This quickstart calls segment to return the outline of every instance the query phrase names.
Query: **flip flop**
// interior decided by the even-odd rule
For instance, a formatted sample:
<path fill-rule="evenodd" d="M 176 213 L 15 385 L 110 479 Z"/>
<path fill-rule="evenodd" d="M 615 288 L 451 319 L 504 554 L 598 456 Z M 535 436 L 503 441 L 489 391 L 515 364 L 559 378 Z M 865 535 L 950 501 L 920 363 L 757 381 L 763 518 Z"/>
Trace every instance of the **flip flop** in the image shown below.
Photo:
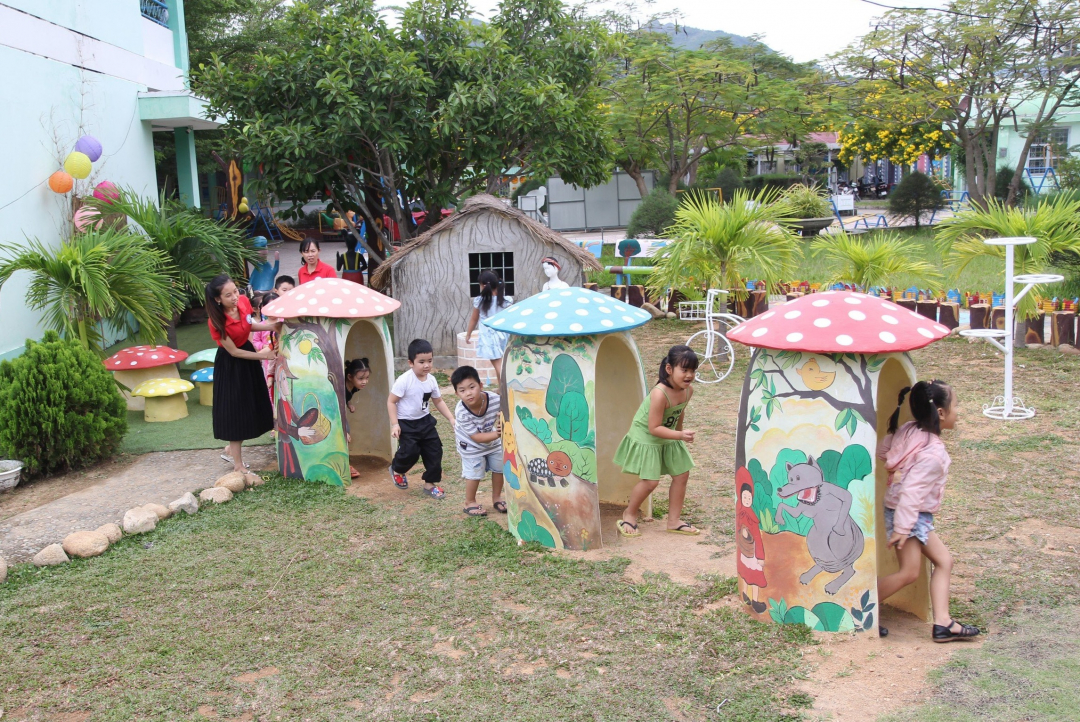
<path fill-rule="evenodd" d="M 637 526 L 619 518 L 617 522 L 617 529 L 620 536 L 627 537 L 636 537 L 640 536 L 640 532 L 638 531 Z M 633 531 L 629 532 L 625 531 L 625 527 L 628 527 Z"/>
<path fill-rule="evenodd" d="M 445 496 L 445 492 L 438 486 L 434 486 L 429 489 L 425 487 L 423 490 L 424 493 L 436 499 L 441 499 Z"/>
<path fill-rule="evenodd" d="M 234 464 L 234 460 L 228 455 L 223 453 L 218 456 L 223 460 L 223 461 L 230 465 Z M 244 463 L 244 468 L 250 468 L 250 463 Z"/>
<path fill-rule="evenodd" d="M 466 507 L 462 511 L 467 515 L 473 517 L 486 517 L 487 513 L 479 503 L 475 505 Z"/>
<path fill-rule="evenodd" d="M 670 533 L 694 536 L 700 534 L 700 530 L 696 529 L 689 524 L 684 522 L 674 529 L 667 529 L 666 531 Z"/>
<path fill-rule="evenodd" d="M 504 514 L 508 513 L 507 512 L 507 506 L 505 501 L 500 500 L 493 503 L 493 506 L 497 512 Z"/>
<path fill-rule="evenodd" d="M 350 466 L 350 477 L 354 479 L 360 477 L 360 472 L 357 470 L 352 466 Z"/>
<path fill-rule="evenodd" d="M 393 471 L 392 466 L 389 469 L 392 480 L 396 487 L 400 489 L 408 489 L 408 480 L 406 474 L 399 474 Z"/>

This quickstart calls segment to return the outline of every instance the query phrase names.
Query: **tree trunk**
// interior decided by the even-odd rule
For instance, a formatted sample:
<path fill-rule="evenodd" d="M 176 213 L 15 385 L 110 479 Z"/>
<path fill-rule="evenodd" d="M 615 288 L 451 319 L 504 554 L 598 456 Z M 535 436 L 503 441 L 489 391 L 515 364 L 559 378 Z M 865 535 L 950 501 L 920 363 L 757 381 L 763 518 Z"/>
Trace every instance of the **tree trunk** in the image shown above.
<path fill-rule="evenodd" d="M 179 320 L 179 314 L 174 314 L 170 319 L 166 327 L 166 344 L 171 348 L 176 349 L 178 348 L 177 327 Z"/>
<path fill-rule="evenodd" d="M 631 161 L 625 164 L 620 164 L 620 166 L 626 174 L 633 179 L 642 198 L 648 195 L 649 191 L 645 183 L 643 173 L 639 164 L 635 161 Z"/>
<path fill-rule="evenodd" d="M 300 330 L 309 331 L 318 338 L 318 345 L 323 352 L 327 369 L 327 377 L 335 391 L 339 405 L 339 414 L 346 434 L 350 433 L 345 394 L 344 364 L 340 350 L 338 346 L 336 329 L 332 328 L 336 319 L 325 319 L 332 325 L 329 329 L 320 322 L 316 321 L 303 321 L 295 324 L 287 323 L 288 327 Z"/>

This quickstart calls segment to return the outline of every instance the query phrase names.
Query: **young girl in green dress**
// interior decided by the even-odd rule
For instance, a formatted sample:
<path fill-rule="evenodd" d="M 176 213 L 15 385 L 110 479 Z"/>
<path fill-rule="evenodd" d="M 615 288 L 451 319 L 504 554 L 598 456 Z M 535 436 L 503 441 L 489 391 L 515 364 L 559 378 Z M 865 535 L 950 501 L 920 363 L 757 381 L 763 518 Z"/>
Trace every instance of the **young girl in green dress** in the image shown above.
<path fill-rule="evenodd" d="M 694 431 L 683 430 L 683 412 L 693 394 L 692 387 L 699 361 L 694 351 L 685 345 L 672 346 L 660 365 L 658 382 L 636 413 L 629 430 L 616 451 L 613 462 L 625 472 L 638 476 L 640 480 L 631 492 L 628 505 L 617 523 L 618 533 L 626 537 L 640 536 L 637 526 L 640 505 L 657 488 L 661 476 L 669 474 L 672 478 L 669 494 L 668 532 L 689 535 L 698 535 L 700 531 L 680 518 L 690 470 L 695 466 L 685 444 L 694 441 Z"/>

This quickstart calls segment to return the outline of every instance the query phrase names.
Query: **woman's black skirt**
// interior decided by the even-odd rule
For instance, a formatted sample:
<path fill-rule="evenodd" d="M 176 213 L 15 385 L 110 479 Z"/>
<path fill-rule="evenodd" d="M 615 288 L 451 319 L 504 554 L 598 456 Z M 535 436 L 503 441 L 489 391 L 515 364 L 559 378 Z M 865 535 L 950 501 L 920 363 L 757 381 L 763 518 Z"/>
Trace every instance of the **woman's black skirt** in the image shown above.
<path fill-rule="evenodd" d="M 223 348 L 219 347 L 215 359 L 214 373 L 213 428 L 215 438 L 225 441 L 244 441 L 262 436 L 273 428 L 273 412 L 261 361 L 235 358 Z M 242 350 L 256 352 L 249 340 L 241 346 Z"/>

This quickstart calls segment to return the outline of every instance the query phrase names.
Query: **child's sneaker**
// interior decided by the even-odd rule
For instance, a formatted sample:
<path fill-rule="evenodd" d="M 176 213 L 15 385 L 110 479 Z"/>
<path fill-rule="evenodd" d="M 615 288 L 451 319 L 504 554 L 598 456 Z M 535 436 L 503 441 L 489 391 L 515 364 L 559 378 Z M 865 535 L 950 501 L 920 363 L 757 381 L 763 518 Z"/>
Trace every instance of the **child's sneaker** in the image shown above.
<path fill-rule="evenodd" d="M 399 474 L 393 471 L 392 466 L 389 469 L 393 483 L 400 489 L 408 489 L 408 482 L 407 477 L 403 474 Z"/>

